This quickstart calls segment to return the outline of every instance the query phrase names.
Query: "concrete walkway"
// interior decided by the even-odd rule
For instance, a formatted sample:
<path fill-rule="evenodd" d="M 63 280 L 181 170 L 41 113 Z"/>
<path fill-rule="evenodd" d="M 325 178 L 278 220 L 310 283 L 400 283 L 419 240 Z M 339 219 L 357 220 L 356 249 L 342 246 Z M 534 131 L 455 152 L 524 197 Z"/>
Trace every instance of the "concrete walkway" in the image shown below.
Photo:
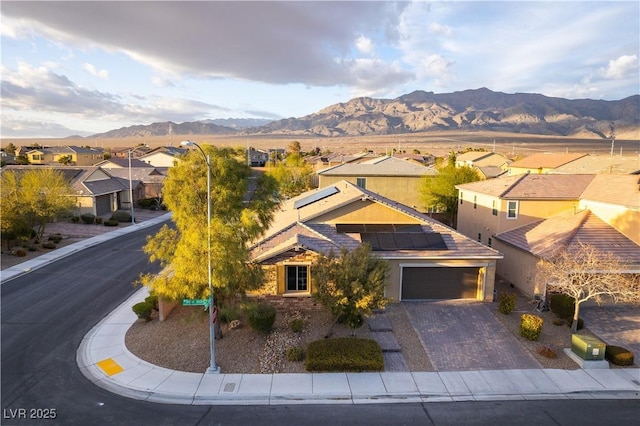
<path fill-rule="evenodd" d="M 127 397 L 161 403 L 202 405 L 307 404 L 343 404 L 480 400 L 571 399 L 640 399 L 640 368 L 553 370 L 536 368 L 526 369 L 501 369 L 474 371 L 353 373 L 267 374 L 240 374 L 190 373 L 170 370 L 153 365 L 134 356 L 125 346 L 125 334 L 137 317 L 130 307 L 147 296 L 147 290 L 142 288 L 96 325 L 83 339 L 77 351 L 76 360 L 83 375 L 97 386 Z M 126 233 L 167 220 L 171 215 L 163 215 L 143 222 L 75 243 L 1 272 L 0 284 L 71 253 Z"/>

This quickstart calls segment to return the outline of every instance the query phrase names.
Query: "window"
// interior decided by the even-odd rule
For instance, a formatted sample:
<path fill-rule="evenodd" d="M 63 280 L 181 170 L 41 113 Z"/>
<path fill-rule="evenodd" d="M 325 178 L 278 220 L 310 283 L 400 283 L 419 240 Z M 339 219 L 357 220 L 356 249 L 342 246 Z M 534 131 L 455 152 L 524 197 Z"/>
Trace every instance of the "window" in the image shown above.
<path fill-rule="evenodd" d="M 308 266 L 302 265 L 297 265 L 293 266 L 286 266 L 286 279 L 287 291 L 307 291 L 308 271 Z"/>
<path fill-rule="evenodd" d="M 492 238 L 488 238 L 488 246 L 491 247 L 492 247 Z"/>
<path fill-rule="evenodd" d="M 496 216 L 498 215 L 497 204 L 496 200 L 493 200 L 492 203 L 492 215 Z"/>
<path fill-rule="evenodd" d="M 356 185 L 361 188 L 366 189 L 366 178 L 364 178 L 358 177 L 360 178 L 356 178 Z"/>
<path fill-rule="evenodd" d="M 460 205 L 464 204 L 463 203 L 463 192 L 460 192 Z"/>
<path fill-rule="evenodd" d="M 473 208 L 476 209 L 477 207 L 477 197 L 478 196 L 474 195 L 473 202 Z"/>
<path fill-rule="evenodd" d="M 518 202 L 516 201 L 509 201 L 508 203 L 507 216 L 508 219 L 516 219 L 518 214 Z"/>
<path fill-rule="evenodd" d="M 478 233 L 477 241 L 480 242 L 481 242 L 482 236 L 482 234 L 480 233 Z"/>

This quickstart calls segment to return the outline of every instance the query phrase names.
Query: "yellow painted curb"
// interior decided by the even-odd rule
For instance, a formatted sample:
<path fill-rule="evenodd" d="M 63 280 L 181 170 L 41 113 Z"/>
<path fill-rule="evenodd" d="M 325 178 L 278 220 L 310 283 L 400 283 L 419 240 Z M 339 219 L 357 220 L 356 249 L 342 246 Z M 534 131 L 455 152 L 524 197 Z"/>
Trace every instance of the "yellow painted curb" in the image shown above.
<path fill-rule="evenodd" d="M 125 370 L 117 363 L 112 359 L 108 358 L 97 363 L 97 366 L 101 368 L 108 376 L 111 376 L 121 372 Z"/>

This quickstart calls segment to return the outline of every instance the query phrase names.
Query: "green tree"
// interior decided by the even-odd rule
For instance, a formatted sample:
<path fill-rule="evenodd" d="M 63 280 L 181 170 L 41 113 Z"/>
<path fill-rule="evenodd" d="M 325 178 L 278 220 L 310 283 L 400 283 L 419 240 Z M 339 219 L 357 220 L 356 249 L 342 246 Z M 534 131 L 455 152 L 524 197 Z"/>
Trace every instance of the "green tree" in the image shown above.
<path fill-rule="evenodd" d="M 59 157 L 58 161 L 59 163 L 64 165 L 68 165 L 72 164 L 73 160 L 73 157 L 70 155 L 66 155 Z"/>
<path fill-rule="evenodd" d="M 572 330 L 574 334 L 577 330 L 580 305 L 589 300 L 594 300 L 599 304 L 606 300 L 612 302 L 640 303 L 640 281 L 636 274 L 623 273 L 622 271 L 629 269 L 617 256 L 608 252 L 604 252 L 588 244 L 580 243 L 576 250 L 567 250 L 564 246 L 558 247 L 555 253 L 539 263 L 536 271 L 538 280 L 546 285 L 547 292 L 555 292 L 564 294 L 573 298 L 575 303 Z"/>
<path fill-rule="evenodd" d="M 70 195 L 72 191 L 70 186 L 60 171 L 49 168 L 38 168 L 33 170 L 17 171 L 10 170 L 3 173 L 0 187 L 2 208 L 2 230 L 14 233 L 18 230 L 25 231 L 24 224 L 31 228 L 37 227 L 37 237 L 42 238 L 47 223 L 60 216 L 70 213 L 74 206 L 74 200 Z M 23 231 L 17 233 L 23 236 Z"/>
<path fill-rule="evenodd" d="M 250 262 L 248 243 L 261 235 L 271 222 L 273 212 L 278 203 L 276 182 L 268 175 L 252 176 L 252 172 L 245 162 L 239 160 L 235 151 L 229 148 L 218 149 L 205 144 L 202 149 L 210 156 L 212 212 L 211 227 L 212 279 L 215 300 L 224 303 L 225 297 L 260 287 L 263 282 L 262 268 Z M 144 249 L 152 261 L 158 260 L 171 273 L 158 276 L 142 275 L 140 281 L 158 295 L 173 300 L 184 298 L 209 298 L 208 275 L 207 188 L 207 166 L 200 153 L 194 150 L 182 156 L 180 162 L 170 169 L 163 188 L 163 202 L 171 212 L 175 228 L 164 225 L 156 235 L 149 237 Z"/>
<path fill-rule="evenodd" d="M 371 254 L 371 247 L 367 244 L 363 244 L 351 251 L 343 248 L 338 258 L 332 252 L 327 255 L 320 255 L 312 266 L 312 278 L 317 292 L 313 295 L 339 319 L 346 322 L 353 331 L 363 325 L 363 317 L 371 315 L 373 309 L 380 309 L 385 307 L 388 301 L 384 296 L 384 291 L 388 280 L 389 270 L 388 262 Z"/>
<path fill-rule="evenodd" d="M 7 153 L 13 155 L 15 155 L 16 148 L 14 144 L 12 143 L 8 143 L 4 150 Z"/>
<path fill-rule="evenodd" d="M 451 159 L 449 164 L 443 167 L 438 168 L 438 174 L 432 177 L 428 176 L 424 178 L 420 191 L 421 199 L 425 208 L 435 208 L 444 212 L 450 225 L 455 226 L 457 214 L 458 202 L 458 195 L 455 186 L 457 185 L 481 180 L 480 175 L 473 169 L 467 166 L 459 167 L 452 166 Z"/>
<path fill-rule="evenodd" d="M 299 141 L 292 141 L 289 145 L 287 149 L 289 153 L 294 154 L 301 154 L 301 145 Z"/>
<path fill-rule="evenodd" d="M 299 154 L 289 154 L 284 161 L 268 169 L 267 173 L 277 181 L 280 193 L 285 198 L 289 198 L 294 197 L 304 192 L 313 188 L 313 181 L 314 171 L 311 165 L 305 162 Z"/>

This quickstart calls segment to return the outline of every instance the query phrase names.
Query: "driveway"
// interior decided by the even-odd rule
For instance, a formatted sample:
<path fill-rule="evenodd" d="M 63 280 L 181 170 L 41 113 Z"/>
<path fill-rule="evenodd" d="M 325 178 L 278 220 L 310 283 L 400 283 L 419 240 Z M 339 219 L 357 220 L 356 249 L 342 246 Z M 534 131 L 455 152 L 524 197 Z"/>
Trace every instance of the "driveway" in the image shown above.
<path fill-rule="evenodd" d="M 402 302 L 413 326 L 416 331 L 435 370 L 439 372 L 449 371 L 524 369 L 537 369 L 542 367 L 528 351 L 524 349 L 510 331 L 505 328 L 484 303 L 469 301 L 448 300 L 444 301 L 428 301 Z"/>
<path fill-rule="evenodd" d="M 580 312 L 580 316 L 585 320 L 585 326 L 607 344 L 620 346 L 632 351 L 635 355 L 637 365 L 640 360 L 640 308 L 636 306 L 620 305 L 608 306 L 595 306 L 581 307 Z"/>

